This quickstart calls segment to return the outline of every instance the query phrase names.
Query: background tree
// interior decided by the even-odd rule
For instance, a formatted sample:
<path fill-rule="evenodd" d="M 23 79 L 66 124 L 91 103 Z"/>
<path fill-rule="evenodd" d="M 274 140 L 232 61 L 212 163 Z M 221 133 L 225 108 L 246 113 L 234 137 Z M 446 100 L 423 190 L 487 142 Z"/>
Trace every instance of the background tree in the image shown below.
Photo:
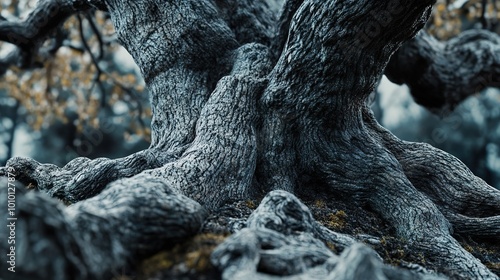
<path fill-rule="evenodd" d="M 144 86 L 137 69 L 130 67 L 124 57 L 125 52 L 116 41 L 116 36 L 108 15 L 102 12 L 93 10 L 71 16 L 55 30 L 55 35 L 43 43 L 41 50 L 34 55 L 31 63 L 18 62 L 12 66 L 18 51 L 10 44 L 4 42 L 3 49 L 5 53 L 0 71 L 5 74 L 0 82 L 0 86 L 5 92 L 1 97 L 7 113 L 1 116 L 6 125 L 0 127 L 7 152 L 0 160 L 4 165 L 7 159 L 11 157 L 14 143 L 23 139 L 14 140 L 16 134 L 23 138 L 23 131 L 32 132 L 30 139 L 36 153 L 23 152 L 40 161 L 63 165 L 79 155 L 93 158 L 104 155 L 111 156 L 123 156 L 142 148 L 146 148 L 148 143 L 150 111 L 147 102 L 147 95 L 142 93 Z M 19 16 L 26 17 L 28 12 L 34 8 L 36 1 L 11 1 L 2 3 L 2 11 L 6 18 L 14 20 Z M 123 141 L 124 135 L 127 141 Z"/>
<path fill-rule="evenodd" d="M 211 262 L 226 279 L 281 277 L 360 278 L 438 278 L 442 276 L 411 263 L 417 263 L 451 277 L 497 279 L 498 250 L 495 246 L 500 232 L 500 192 L 475 176 L 456 158 L 429 145 L 401 141 L 379 125 L 367 105 L 368 99 L 384 72 L 393 80 L 408 84 L 417 101 L 436 111 L 446 112 L 478 87 L 466 86 L 446 69 L 452 52 L 460 74 L 471 85 L 485 87 L 490 85 L 483 75 L 495 74 L 495 57 L 499 42 L 495 34 L 487 32 L 464 33 L 444 46 L 426 33 L 418 33 L 430 16 L 433 1 L 280 1 L 76 1 L 41 1 L 25 22 L 3 21 L 0 25 L 0 39 L 18 45 L 21 62 L 32 66 L 31 54 L 36 53 L 49 34 L 72 13 L 98 8 L 109 12 L 120 42 L 130 53 L 139 67 L 149 92 L 152 107 L 151 146 L 147 149 L 118 160 L 76 158 L 62 168 L 25 158 L 12 158 L 1 172 L 38 191 L 18 190 L 17 198 L 20 238 L 26 249 L 19 253 L 21 275 L 28 277 L 106 278 L 115 271 L 200 232 L 234 232 L 210 254 Z M 383 264 L 378 255 L 389 261 L 398 253 L 383 253 L 389 236 L 404 262 L 398 264 L 415 270 L 407 270 Z M 463 238 L 483 239 L 490 244 L 490 251 L 474 256 L 475 250 Z M 318 224 L 308 207 L 295 197 L 299 195 L 310 207 L 326 210 L 328 219 Z M 485 57 L 475 68 L 468 69 L 470 55 Z M 260 204 L 249 216 L 252 199 L 258 200 L 265 195 Z M 348 214 L 350 226 L 340 233 L 331 230 L 342 227 Z M 39 254 L 51 257 L 50 261 L 27 257 Z M 65 207 L 43 192 L 72 205 Z M 377 253 L 359 241 L 379 247 Z"/>
<path fill-rule="evenodd" d="M 412 104 L 411 98 L 406 97 L 405 89 L 396 89 L 392 95 L 386 86 L 379 90 L 382 96 L 383 110 L 375 110 L 383 113 L 376 115 L 382 124 L 390 128 L 391 132 L 405 140 L 416 141 L 423 141 L 452 154 L 456 156 L 462 161 L 477 175 L 493 186 L 500 188 L 498 162 L 500 158 L 496 148 L 500 145 L 500 135 L 496 129 L 499 118 L 499 112 L 496 108 L 498 103 L 498 94 L 497 89 L 482 90 L 485 86 L 498 87 L 496 70 L 485 70 L 492 61 L 483 60 L 473 52 L 469 52 L 467 48 L 481 48 L 481 41 L 477 38 L 488 35 L 475 34 L 478 29 L 490 30 L 498 33 L 498 1 L 438 1 L 427 25 L 427 31 L 441 40 L 456 38 L 446 44 L 449 59 L 444 56 L 432 58 L 447 66 L 440 69 L 450 68 L 444 72 L 455 73 L 455 77 L 449 77 L 448 85 L 433 85 L 432 88 L 441 88 L 438 93 L 429 88 L 425 89 L 428 85 L 415 83 L 419 78 L 412 77 L 414 82 L 410 82 L 416 101 L 420 103 L 426 102 L 431 112 L 438 113 L 438 117 Z M 476 83 L 468 83 L 469 78 L 462 78 L 464 73 L 459 71 L 460 67 L 472 69 L 471 64 L 479 67 L 476 71 L 483 71 L 483 75 L 476 76 Z M 477 37 L 471 43 L 461 46 L 467 39 L 468 34 Z M 462 53 L 468 60 L 459 60 L 454 57 L 456 53 Z M 464 85 L 454 87 L 449 85 L 463 80 Z M 448 97 L 442 98 L 443 92 L 447 91 L 446 87 L 449 89 Z M 434 44 L 437 48 L 442 48 L 445 44 Z M 487 94 L 471 96 L 483 91 Z M 458 42 L 458 48 L 453 46 L 453 41 Z M 462 88 L 466 90 L 453 90 L 453 88 Z M 427 63 L 421 58 L 421 65 Z M 496 55 L 491 55 L 489 59 L 494 59 Z M 487 51 L 495 53 L 494 48 Z M 466 31 L 462 36 L 458 33 Z M 477 88 L 465 89 L 470 86 Z M 407 109 L 397 109 L 399 106 Z M 490 45 L 486 44 L 486 50 Z"/>

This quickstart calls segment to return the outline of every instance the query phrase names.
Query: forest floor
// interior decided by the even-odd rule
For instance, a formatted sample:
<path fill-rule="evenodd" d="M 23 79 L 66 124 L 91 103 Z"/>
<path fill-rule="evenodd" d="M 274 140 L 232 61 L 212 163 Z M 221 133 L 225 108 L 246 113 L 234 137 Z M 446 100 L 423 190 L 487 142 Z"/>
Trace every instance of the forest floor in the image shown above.
<path fill-rule="evenodd" d="M 135 280 L 170 279 L 191 279 L 204 280 L 221 279 L 221 273 L 210 264 L 210 256 L 212 251 L 234 231 L 244 227 L 247 219 L 260 202 L 256 200 L 246 200 L 227 204 L 218 211 L 210 215 L 199 234 L 181 244 L 173 244 L 171 249 L 164 250 L 149 258 L 137 264 L 134 268 L 117 275 L 113 280 Z M 440 263 L 427 258 L 423 254 L 412 251 L 403 241 L 394 237 L 394 230 L 374 212 L 363 206 L 345 202 L 350 200 L 340 198 L 332 199 L 330 195 L 327 201 L 321 195 L 300 194 L 301 199 L 310 209 L 314 217 L 319 223 L 336 232 L 348 234 L 352 236 L 373 248 L 384 260 L 385 264 L 416 270 L 424 270 L 439 271 Z M 500 276 L 500 244 L 495 244 L 486 240 L 472 240 L 455 234 L 455 237 L 464 248 L 484 263 L 491 271 Z M 452 270 L 444 273 L 453 278 L 460 279 Z M 340 253 L 333 244 L 326 244 L 334 253 Z"/>

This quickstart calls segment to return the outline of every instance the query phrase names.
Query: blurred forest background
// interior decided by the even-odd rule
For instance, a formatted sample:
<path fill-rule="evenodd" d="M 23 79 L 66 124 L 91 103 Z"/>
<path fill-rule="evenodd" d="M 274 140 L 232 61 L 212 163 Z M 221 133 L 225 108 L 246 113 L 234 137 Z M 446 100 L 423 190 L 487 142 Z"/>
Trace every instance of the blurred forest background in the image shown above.
<path fill-rule="evenodd" d="M 0 42 L 0 167 L 12 156 L 28 156 L 38 161 L 62 166 L 74 158 L 80 156 L 92 158 L 101 157 L 118 158 L 148 147 L 149 143 L 149 126 L 151 113 L 146 90 L 138 69 L 128 53 L 119 45 L 112 25 L 106 13 L 94 11 L 71 17 L 43 47 L 37 56 L 34 68 L 7 67 L 9 61 L 18 50 L 10 44 Z M 415 103 L 406 87 L 393 84 L 384 77 L 378 88 L 378 93 L 373 104 L 374 112 L 381 123 L 403 140 L 426 142 L 458 157 L 477 175 L 500 190 L 500 92 L 497 88 L 489 88 L 467 99 L 449 115 L 438 117 Z M 484 28 L 500 34 L 500 0 L 438 0 L 433 15 L 426 28 L 432 34 L 441 40 L 446 40 L 467 29 Z M 1 0 L 1 19 L 22 19 L 33 9 L 36 1 L 30 0 Z"/>

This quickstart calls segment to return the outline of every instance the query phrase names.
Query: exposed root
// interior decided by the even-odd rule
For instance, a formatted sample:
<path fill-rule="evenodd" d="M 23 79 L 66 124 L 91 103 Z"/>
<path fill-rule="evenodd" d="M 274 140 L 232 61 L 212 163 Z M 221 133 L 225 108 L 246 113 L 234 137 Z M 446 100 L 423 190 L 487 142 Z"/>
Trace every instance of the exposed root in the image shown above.
<path fill-rule="evenodd" d="M 281 191 L 273 191 L 263 199 L 259 206 L 248 219 L 247 224 L 248 228 L 268 228 L 287 235 L 291 235 L 295 232 L 300 232 L 309 233 L 326 243 L 330 243 L 340 250 L 344 249 L 355 243 L 355 239 L 347 235 L 336 233 L 326 228 L 317 222 L 313 217 L 309 209 L 299 200 L 294 196 L 287 192 Z"/>
<path fill-rule="evenodd" d="M 206 217 L 206 211 L 196 202 L 175 192 L 160 179 L 142 176 L 115 182 L 97 196 L 66 207 L 56 200 L 41 192 L 26 192 L 23 187 L 16 187 L 16 256 L 17 262 L 15 276 L 21 279 L 108 279 L 112 273 L 144 257 L 153 254 L 193 235 L 198 231 Z M 7 188 L 1 187 L 0 194 L 3 209 L 7 209 Z M 0 276 L 12 276 L 6 269 L 2 269 Z M 0 229 L 1 236 L 5 236 L 6 226 Z M 6 180 L 0 180 L 3 185 L 7 185 Z M 4 263 L 5 254 L 1 254 Z M 7 212 L 2 216 L 6 219 Z"/>
<path fill-rule="evenodd" d="M 19 181 L 27 186 L 47 193 L 51 196 L 58 198 L 68 203 L 74 203 L 94 196 L 101 192 L 108 184 L 121 178 L 125 178 L 133 176 L 145 170 L 160 166 L 161 162 L 173 158 L 173 156 L 161 157 L 159 153 L 152 150 L 145 150 L 123 158 L 115 159 L 100 158 L 93 160 L 81 157 L 73 160 L 61 168 L 51 164 L 42 164 L 30 158 L 26 158 L 18 157 L 10 159 L 7 163 L 7 168 L 14 168 L 14 174 Z"/>
<path fill-rule="evenodd" d="M 351 238 L 340 234 L 331 236 L 329 240 L 324 240 L 316 234 L 318 225 L 315 221 L 310 219 L 310 211 L 295 197 L 286 191 L 273 191 L 268 194 L 261 204 L 248 219 L 248 228 L 242 230 L 231 236 L 212 253 L 212 263 L 223 271 L 223 279 L 279 279 L 303 279 L 439 279 L 437 275 L 425 274 L 420 274 L 384 265 L 378 255 L 371 248 L 356 242 Z M 332 242 L 346 248 L 340 257 L 332 253 L 325 244 L 325 242 Z M 276 213 L 271 210 L 278 209 Z"/>
<path fill-rule="evenodd" d="M 431 146 L 427 144 L 406 142 L 397 138 L 378 124 L 370 112 L 365 109 L 364 118 L 371 130 L 373 136 L 378 138 L 394 155 L 402 165 L 405 174 L 416 188 L 430 198 L 441 210 L 453 224 L 458 233 L 464 231 L 477 236 L 491 236 L 500 230 L 500 224 L 498 224 L 498 215 L 500 215 L 500 191 L 490 186 L 481 179 L 477 177 L 459 160 L 453 156 Z"/>
<path fill-rule="evenodd" d="M 448 181 L 450 185 L 445 193 L 455 196 L 455 200 L 443 202 L 444 198 L 438 195 L 442 191 L 434 185 L 434 190 L 428 187 L 422 188 L 422 181 L 428 181 L 435 172 L 440 172 L 440 178 L 447 178 L 449 172 L 454 180 L 456 175 L 460 178 L 466 178 L 466 181 L 460 181 L 461 185 L 472 180 L 483 181 L 467 174 L 457 174 L 452 170 L 443 169 L 431 171 L 434 173 L 419 174 L 418 181 L 412 180 L 418 177 L 412 177 L 412 167 L 421 166 L 418 158 L 425 158 L 425 150 L 419 153 L 413 149 L 408 149 L 409 143 L 403 142 L 378 125 L 371 114 L 365 109 L 364 120 L 369 129 L 370 135 L 376 141 L 381 141 L 386 149 L 391 149 L 387 153 L 396 165 L 388 163 L 381 163 L 386 168 L 395 167 L 391 172 L 384 172 L 375 188 L 368 199 L 371 206 L 394 225 L 402 237 L 406 238 L 415 249 L 424 252 L 431 259 L 442 264 L 443 272 L 456 273 L 462 277 L 477 279 L 489 278 L 494 279 L 498 278 L 473 256 L 459 245 L 457 241 L 452 238 L 448 219 L 437 208 L 449 211 L 454 208 L 450 205 L 456 202 L 456 197 L 461 195 L 459 181 Z M 475 226 L 484 225 L 484 230 L 497 231 L 497 218 L 493 218 L 489 222 L 485 220 L 480 223 L 475 222 Z M 452 169 L 454 161 L 449 162 L 441 162 L 442 165 L 448 164 L 448 168 Z M 435 167 L 435 162 L 431 163 L 432 159 L 426 158 L 425 162 Z M 394 185 L 394 177 L 404 181 Z M 458 216 L 453 215 L 452 223 L 459 221 Z M 467 229 L 462 218 L 462 230 Z M 383 174 L 391 174 L 392 171 L 397 173 L 387 176 Z M 438 155 L 448 155 L 441 151 Z M 429 196 L 429 189 L 433 190 Z M 488 193 L 487 189 L 481 192 Z M 490 196 L 496 193 L 489 192 Z M 405 148 L 400 147 L 405 144 Z M 430 170 L 425 165 L 426 170 Z"/>
<path fill-rule="evenodd" d="M 450 235 L 451 226 L 448 221 L 429 198 L 417 190 L 405 176 L 401 167 L 389 153 L 382 153 L 375 156 L 353 158 L 348 162 L 343 161 L 344 165 L 351 166 L 352 162 L 363 162 L 370 166 L 369 178 L 363 178 L 361 183 L 364 188 L 362 197 L 366 199 L 367 203 L 396 229 L 397 235 L 405 240 L 414 250 L 422 252 L 429 259 L 439 263 L 441 272 L 452 272 L 467 278 L 473 278 L 481 279 L 490 277 L 494 280 L 495 276 L 483 264 L 464 249 Z M 345 178 L 345 181 L 356 182 L 353 178 L 342 176 L 342 172 L 334 171 L 335 177 Z M 335 179 L 336 183 L 344 180 Z M 330 185 L 335 190 L 336 184 Z M 340 189 L 345 193 L 345 186 Z M 350 168 L 344 166 L 341 170 Z"/>
<path fill-rule="evenodd" d="M 228 26 L 238 18 L 231 18 L 223 1 L 166 1 L 160 6 L 157 1 L 130 2 L 126 1 L 107 1 L 119 38 L 140 67 L 151 94 L 153 116 L 151 149 L 120 160 L 79 158 L 62 168 L 18 158 L 9 162 L 18 180 L 74 204 L 66 208 L 38 192 L 18 195 L 19 241 L 27 248 L 19 253 L 21 270 L 28 277 L 64 279 L 69 277 L 100 278 L 136 259 L 148 255 L 196 232 L 206 215 L 200 203 L 211 211 L 229 200 L 248 199 L 254 178 L 266 190 L 283 189 L 292 192 L 318 192 L 325 187 L 330 195 L 344 195 L 354 202 L 366 203 L 388 222 L 412 249 L 422 253 L 446 274 L 464 278 L 499 279 L 487 267 L 460 246 L 451 235 L 451 223 L 461 232 L 490 237 L 498 232 L 499 193 L 474 176 L 454 158 L 429 146 L 400 141 L 378 125 L 363 107 L 392 54 L 424 25 L 431 11 L 432 0 L 409 0 L 396 8 L 391 1 L 359 0 L 352 7 L 345 1 L 290 0 L 280 20 L 275 57 L 281 53 L 273 70 L 268 48 L 257 43 L 238 47 L 238 42 L 262 36 L 263 41 L 270 39 L 266 27 L 258 26 L 274 19 L 258 10 L 247 22 L 259 30 L 237 30 Z M 280 275 L 284 279 L 316 278 L 333 279 L 435 279 L 436 275 L 415 273 L 384 265 L 374 251 L 347 235 L 333 232 L 316 222 L 307 208 L 289 192 L 272 190 L 246 222 L 248 227 L 230 237 L 215 250 L 211 260 L 222 272 L 225 279 L 272 279 Z M 390 24 L 376 26 L 381 33 L 361 41 L 360 34 L 374 27 L 373 15 L 392 9 Z M 330 243 L 343 252 L 340 258 L 327 247 Z M 251 2 L 239 1 L 235 7 Z M 50 258 L 33 258 L 41 254 Z M 260 126 L 253 124 L 258 117 Z"/>
<path fill-rule="evenodd" d="M 480 218 L 476 218 L 468 217 L 463 215 L 450 213 L 444 213 L 453 226 L 454 232 L 483 238 L 487 238 L 494 242 L 495 239 L 497 243 L 500 239 L 500 215 L 489 217 Z"/>
<path fill-rule="evenodd" d="M 477 259 L 463 248 L 451 235 L 452 229 L 450 222 L 439 209 L 439 204 L 428 197 L 424 191 L 417 189 L 406 175 L 407 171 L 380 138 L 372 132 L 360 115 L 354 112 L 351 116 L 347 115 L 343 120 L 349 121 L 350 126 L 340 126 L 332 129 L 308 122 L 305 130 L 295 133 L 298 141 L 293 145 L 300 157 L 296 166 L 300 173 L 298 187 L 305 188 L 312 184 L 326 184 L 327 195 L 341 195 L 368 205 L 394 227 L 397 236 L 403 239 L 414 251 L 423 253 L 431 262 L 438 263 L 441 271 L 450 275 L 474 279 L 498 279 L 496 275 Z M 488 224 L 489 230 L 495 232 L 496 218 Z M 310 182 L 307 178 L 315 178 L 315 183 Z M 361 175 L 359 170 L 365 170 Z"/>
<path fill-rule="evenodd" d="M 377 134 L 363 116 L 364 104 L 375 85 L 392 53 L 404 42 L 417 32 L 428 17 L 431 3 L 421 1 L 401 7 L 400 13 L 392 12 L 391 25 L 402 29 L 379 26 L 382 36 L 373 36 L 360 42 L 359 34 L 335 30 L 341 24 L 355 24 L 354 30 L 372 27 L 374 23 L 369 20 L 364 21 L 364 8 L 371 13 L 386 12 L 383 5 L 372 6 L 374 2 L 364 2 L 354 15 L 348 10 L 329 7 L 333 2 L 304 1 L 297 10 L 292 20 L 286 45 L 276 66 L 270 76 L 270 82 L 261 100 L 264 111 L 261 147 L 262 151 L 257 174 L 268 189 L 283 189 L 295 192 L 320 186 L 327 190 L 328 195 L 342 195 L 352 200 L 367 204 L 393 226 L 397 236 L 405 240 L 411 248 L 440 264 L 441 270 L 449 274 L 454 273 L 466 278 L 498 278 L 490 270 L 457 243 L 451 235 L 451 225 L 435 203 L 414 180 L 407 167 L 418 158 L 418 154 L 408 154 L 407 162 L 398 154 L 393 146 L 386 143 L 381 135 Z M 418 178 L 425 178 L 427 174 L 419 173 Z M 311 31 L 304 26 L 316 25 Z M 316 11 L 315 16 L 311 16 L 310 11 Z M 346 75 L 346 66 L 351 74 Z M 408 30 L 403 33 L 396 30 Z"/>

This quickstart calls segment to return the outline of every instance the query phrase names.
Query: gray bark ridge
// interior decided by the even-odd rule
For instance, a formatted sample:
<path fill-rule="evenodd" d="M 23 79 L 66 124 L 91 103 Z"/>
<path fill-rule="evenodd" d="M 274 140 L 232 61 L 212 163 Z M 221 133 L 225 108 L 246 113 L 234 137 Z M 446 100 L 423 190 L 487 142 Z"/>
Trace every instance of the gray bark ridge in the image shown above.
<path fill-rule="evenodd" d="M 45 277 L 48 270 L 56 280 L 71 277 L 75 263 L 80 263 L 91 277 L 104 278 L 115 270 L 196 234 L 207 214 L 234 200 L 240 201 L 268 194 L 247 221 L 247 227 L 236 233 L 212 253 L 212 263 L 221 270 L 223 278 L 270 278 L 311 279 L 316 275 L 338 279 L 358 279 L 370 274 L 376 279 L 434 279 L 442 276 L 430 273 L 419 274 L 384 265 L 375 252 L 355 237 L 334 232 L 315 221 L 307 207 L 294 196 L 309 193 L 330 197 L 340 197 L 360 207 L 368 206 L 385 220 L 408 247 L 439 264 L 438 273 L 469 279 L 499 279 L 482 262 L 462 247 L 452 235 L 453 229 L 470 237 L 485 237 L 496 243 L 500 210 L 500 192 L 476 177 L 457 159 L 425 144 L 402 142 L 380 126 L 365 105 L 394 53 L 423 27 L 431 12 L 432 0 L 384 1 L 310 0 L 285 2 L 278 17 L 274 16 L 277 1 L 258 1 L 253 9 L 251 1 L 210 1 L 108 0 L 91 2 L 109 11 L 120 42 L 131 54 L 145 78 L 152 104 L 152 143 L 149 149 L 122 159 L 75 159 L 63 168 L 38 163 L 30 159 L 12 158 L 0 172 L 5 177 L 9 168 L 19 181 L 36 190 L 25 193 L 19 190 L 20 214 L 27 223 L 18 228 L 28 244 L 26 254 L 38 255 L 37 242 L 48 244 L 47 253 L 57 260 L 54 265 L 32 258 L 20 264 L 20 270 L 30 276 Z M 65 207 L 39 192 L 44 192 L 73 205 Z M 340 257 L 327 247 L 331 242 L 342 251 Z M 90 246 L 98 232 L 104 237 Z M 94 268 L 95 260 L 103 260 L 99 269 Z M 467 207 L 469 199 L 478 209 Z"/>

